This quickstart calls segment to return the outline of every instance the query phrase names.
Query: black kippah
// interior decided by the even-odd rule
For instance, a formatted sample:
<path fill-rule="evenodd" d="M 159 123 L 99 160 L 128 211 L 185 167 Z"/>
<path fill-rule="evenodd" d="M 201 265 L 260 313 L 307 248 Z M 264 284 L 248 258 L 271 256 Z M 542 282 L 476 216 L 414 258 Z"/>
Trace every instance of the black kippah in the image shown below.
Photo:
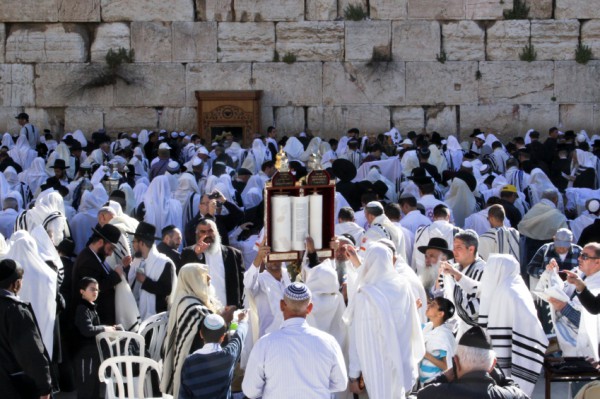
<path fill-rule="evenodd" d="M 458 342 L 459 345 L 489 350 L 493 349 L 491 341 L 489 337 L 481 327 L 475 326 L 465 332 Z"/>
<path fill-rule="evenodd" d="M 18 267 L 18 266 L 17 262 L 11 259 L 5 259 L 1 261 L 0 262 L 0 281 L 6 280 L 7 279 L 13 275 L 16 271 Z"/>

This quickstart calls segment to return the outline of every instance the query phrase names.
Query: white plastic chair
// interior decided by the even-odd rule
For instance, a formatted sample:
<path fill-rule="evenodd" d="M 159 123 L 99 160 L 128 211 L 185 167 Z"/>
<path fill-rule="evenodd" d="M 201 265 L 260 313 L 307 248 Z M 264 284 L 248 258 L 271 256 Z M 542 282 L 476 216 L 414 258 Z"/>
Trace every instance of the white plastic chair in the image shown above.
<path fill-rule="evenodd" d="M 117 356 L 142 355 L 145 347 L 145 340 L 140 334 L 126 331 L 116 331 L 112 332 L 104 332 L 97 335 L 96 340 L 101 363 L 107 358 L 111 358 Z M 139 347 L 140 353 L 129 353 L 131 341 L 135 341 Z M 105 343 L 104 348 L 109 350 L 109 357 L 105 356 L 102 343 Z"/>
<path fill-rule="evenodd" d="M 99 381 L 106 384 L 106 398 L 111 399 L 152 399 L 165 398 L 168 396 L 152 397 L 146 396 L 148 384 L 147 383 L 147 378 L 150 374 L 151 370 L 155 370 L 160 380 L 162 372 L 161 367 L 157 362 L 152 359 L 140 356 L 117 356 L 104 360 L 99 367 Z M 133 365 L 139 365 L 139 373 L 137 377 L 133 376 Z"/>
<path fill-rule="evenodd" d="M 139 334 L 146 340 L 148 334 L 152 334 L 150 340 L 148 343 L 147 350 L 153 360 L 160 362 L 161 358 L 161 349 L 167 332 L 168 318 L 167 312 L 162 312 L 148 318 L 141 323 L 139 330 Z"/>

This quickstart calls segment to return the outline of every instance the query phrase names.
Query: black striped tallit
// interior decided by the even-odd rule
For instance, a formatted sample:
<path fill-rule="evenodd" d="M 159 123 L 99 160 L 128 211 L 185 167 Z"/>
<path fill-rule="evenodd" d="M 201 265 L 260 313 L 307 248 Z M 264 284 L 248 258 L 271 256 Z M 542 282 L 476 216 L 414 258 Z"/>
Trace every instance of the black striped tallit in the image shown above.
<path fill-rule="evenodd" d="M 477 326 L 478 322 L 479 300 L 476 293 L 467 294 L 465 299 L 463 296 L 463 289 L 457 284 L 454 285 L 454 301 L 457 314 L 464 322 L 472 326 Z M 481 259 L 478 259 L 465 269 L 462 272 L 465 276 L 480 282 L 483 272 L 482 268 L 477 267 L 479 263 L 483 263 Z"/>

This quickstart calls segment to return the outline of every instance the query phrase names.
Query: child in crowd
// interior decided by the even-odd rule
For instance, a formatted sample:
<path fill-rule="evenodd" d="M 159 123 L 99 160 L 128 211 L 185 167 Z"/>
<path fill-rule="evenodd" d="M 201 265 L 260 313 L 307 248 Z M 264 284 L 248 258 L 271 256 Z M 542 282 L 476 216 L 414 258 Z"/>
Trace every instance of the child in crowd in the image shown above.
<path fill-rule="evenodd" d="M 97 399 L 99 395 L 99 380 L 98 376 L 99 362 L 99 356 L 95 338 L 99 333 L 107 331 L 117 331 L 116 326 L 104 326 L 100 324 L 100 320 L 96 310 L 96 305 L 94 302 L 98 299 L 99 290 L 97 280 L 89 277 L 83 277 L 79 283 L 79 291 L 81 296 L 75 312 L 75 334 L 74 334 L 76 349 L 74 360 L 74 364 L 77 394 L 77 399 Z"/>
<path fill-rule="evenodd" d="M 426 348 L 425 356 L 419 365 L 419 380 L 422 385 L 427 381 L 437 376 L 450 367 L 456 348 L 456 341 L 451 329 L 446 322 L 453 317 L 455 311 L 455 307 L 451 301 L 442 297 L 438 297 L 429 301 L 426 310 L 426 315 L 430 321 L 424 325 L 423 332 Z"/>

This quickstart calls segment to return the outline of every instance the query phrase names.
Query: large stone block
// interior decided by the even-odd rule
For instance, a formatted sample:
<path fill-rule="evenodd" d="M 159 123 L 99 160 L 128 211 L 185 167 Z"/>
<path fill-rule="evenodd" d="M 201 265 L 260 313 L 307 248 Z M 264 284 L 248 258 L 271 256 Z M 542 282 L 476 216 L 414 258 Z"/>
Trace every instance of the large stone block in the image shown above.
<path fill-rule="evenodd" d="M 485 46 L 484 42 L 485 32 L 475 21 L 459 21 L 442 24 L 442 32 L 444 47 L 448 60 L 457 61 L 485 60 Z"/>
<path fill-rule="evenodd" d="M 321 136 L 325 138 L 338 138 L 349 129 L 354 127 L 358 127 L 364 132 L 380 132 L 390 130 L 390 111 L 388 107 L 373 105 L 358 105 L 356 106 L 339 106 L 333 107 L 321 106 L 308 108 L 308 116 L 307 121 L 308 127 L 312 132 L 319 131 Z"/>
<path fill-rule="evenodd" d="M 318 105 L 322 103 L 322 65 L 320 62 L 310 63 L 307 62 L 290 64 L 282 63 L 264 63 L 254 64 L 252 72 L 253 89 L 260 89 L 264 91 L 261 103 L 266 106 Z"/>
<path fill-rule="evenodd" d="M 392 107 L 392 119 L 395 127 L 402 133 L 404 138 L 409 131 L 413 131 L 420 133 L 425 127 L 425 111 L 423 107 Z"/>
<path fill-rule="evenodd" d="M 195 0 L 198 21 L 206 21 L 229 22 L 233 22 L 233 11 L 232 7 L 233 3 L 231 0 Z"/>
<path fill-rule="evenodd" d="M 48 128 L 55 132 L 62 130 L 64 119 L 64 108 L 53 108 L 49 109 L 24 107 L 0 107 L 0 130 L 3 132 L 8 132 L 14 135 L 18 134 L 21 128 L 14 117 L 21 112 L 25 112 L 29 114 L 30 120 L 37 128 L 42 129 Z"/>
<path fill-rule="evenodd" d="M 157 113 L 155 109 L 151 107 L 112 107 L 104 110 L 104 120 L 105 128 L 108 132 L 129 131 L 139 131 L 142 129 L 154 128 L 157 124 Z"/>
<path fill-rule="evenodd" d="M 537 53 L 537 60 L 573 60 L 578 43 L 579 37 L 579 21 L 575 20 L 539 20 L 531 22 L 531 41 L 534 46 Z"/>
<path fill-rule="evenodd" d="M 1 23 L 0 24 L 0 63 L 4 63 L 5 61 L 5 51 L 6 31 L 5 24 Z"/>
<path fill-rule="evenodd" d="M 530 9 L 528 17 L 532 19 L 552 19 L 553 4 L 553 0 L 529 0 L 526 2 Z"/>
<path fill-rule="evenodd" d="M 91 106 L 113 106 L 113 85 L 86 89 L 86 84 L 98 78 L 102 73 L 103 67 L 99 65 L 73 64 L 44 63 L 35 65 L 35 99 L 37 107 L 53 107 L 76 106 L 80 107 Z"/>
<path fill-rule="evenodd" d="M 276 126 L 275 109 L 278 107 L 266 106 L 261 106 L 260 115 L 261 113 L 261 131 L 266 131 L 269 126 Z M 299 132 L 287 132 L 287 130 L 283 130 L 279 129 L 278 134 L 280 136 L 288 135 L 288 137 Z"/>
<path fill-rule="evenodd" d="M 487 29 L 487 59 L 491 61 L 502 60 L 519 60 L 519 55 L 525 46 L 529 44 L 530 30 L 530 20 L 507 20 L 505 21 L 497 21 Z"/>
<path fill-rule="evenodd" d="M 581 130 L 585 130 L 588 132 L 597 132 L 600 128 L 600 119 L 598 118 L 599 110 L 599 104 L 578 103 L 580 104 L 560 104 L 559 106 L 560 122 L 564 128 L 560 130 L 573 130 L 577 132 Z"/>
<path fill-rule="evenodd" d="M 399 61 L 422 61 L 435 60 L 441 49 L 441 29 L 439 23 L 435 21 L 420 21 L 408 20 L 406 21 L 394 21 L 392 24 L 392 52 L 394 60 Z"/>
<path fill-rule="evenodd" d="M 244 62 L 259 61 L 272 61 L 275 47 L 275 29 L 273 24 L 268 22 L 256 23 L 229 23 L 225 22 L 218 25 L 218 38 L 217 57 L 220 62 L 232 62 L 239 61 Z"/>
<path fill-rule="evenodd" d="M 448 20 L 458 20 L 465 19 L 465 0 L 449 0 L 445 1 L 433 0 L 408 0 L 408 17 L 415 19 L 425 19 Z"/>
<path fill-rule="evenodd" d="M 305 113 L 303 107 L 275 107 L 275 125 L 281 131 L 286 131 L 291 133 L 295 133 L 303 131 L 305 127 Z"/>
<path fill-rule="evenodd" d="M 21 106 L 35 106 L 34 96 L 35 97 L 33 85 L 34 73 L 34 69 L 32 65 L 13 64 L 0 64 L 0 107 Z"/>
<path fill-rule="evenodd" d="M 115 106 L 154 106 L 179 107 L 185 105 L 185 67 L 180 64 L 137 64 L 135 65 L 128 65 L 123 68 L 126 73 L 131 73 L 137 75 L 137 82 L 129 85 L 122 81 L 118 81 L 115 87 L 115 93 L 114 102 Z"/>
<path fill-rule="evenodd" d="M 581 27 L 581 40 L 582 44 L 590 47 L 592 51 L 592 56 L 595 60 L 600 58 L 600 20 L 591 20 L 583 23 Z"/>
<path fill-rule="evenodd" d="M 390 55 L 391 47 L 391 21 L 347 21 L 345 24 L 345 59 L 348 61 L 367 61 L 371 60 L 375 51 L 385 54 Z"/>
<path fill-rule="evenodd" d="M 305 4 L 306 4 L 305 16 L 307 20 L 311 21 L 316 20 L 332 20 L 336 19 L 337 15 L 337 0 L 306 0 Z"/>
<path fill-rule="evenodd" d="M 435 105 L 440 103 L 451 104 L 472 103 L 477 101 L 477 81 L 475 78 L 477 67 L 477 62 L 447 62 L 443 64 L 438 62 L 407 62 L 406 67 L 406 104 L 411 105 Z"/>
<path fill-rule="evenodd" d="M 455 134 L 457 125 L 457 115 L 455 106 L 449 106 L 440 105 L 434 106 L 425 107 L 425 121 L 426 125 L 425 127 L 428 132 L 432 132 L 436 131 L 445 136 L 449 134 Z"/>
<path fill-rule="evenodd" d="M 171 62 L 172 56 L 172 34 L 170 22 L 131 22 L 131 40 L 132 48 L 135 50 L 136 62 Z"/>
<path fill-rule="evenodd" d="M 591 61 L 584 65 L 579 64 L 573 61 L 559 61 L 555 63 L 555 89 L 557 101 L 561 103 L 580 103 L 584 102 L 591 103 L 600 103 L 600 61 Z"/>
<path fill-rule="evenodd" d="M 165 129 L 168 131 L 183 131 L 188 132 L 197 131 L 197 109 L 192 107 L 172 108 L 167 107 L 163 109 L 159 124 L 159 129 Z"/>
<path fill-rule="evenodd" d="M 88 34 L 82 27 L 69 24 L 37 24 L 35 25 L 15 25 L 7 35 L 6 48 L 6 62 L 32 63 L 45 62 L 83 62 L 87 61 Z"/>
<path fill-rule="evenodd" d="M 378 20 L 391 20 L 402 19 L 406 18 L 407 14 L 407 6 L 408 0 L 370 0 L 369 4 L 370 8 L 370 18 Z"/>
<path fill-rule="evenodd" d="M 276 25 L 276 49 L 281 56 L 290 53 L 296 55 L 298 61 L 331 61 L 342 60 L 344 56 L 344 22 L 316 22 L 308 21 L 306 22 L 281 22 Z"/>
<path fill-rule="evenodd" d="M 600 18 L 600 0 L 556 0 L 554 19 L 595 19 Z"/>
<path fill-rule="evenodd" d="M 507 103 L 512 104 L 545 103 L 549 103 L 554 95 L 554 63 L 541 61 L 528 63 L 517 61 L 512 62 L 480 62 L 479 67 L 482 76 L 479 82 L 479 104 Z"/>
<path fill-rule="evenodd" d="M 195 21 L 193 0 L 173 0 L 171 1 L 157 0 L 135 1 L 125 0 L 101 0 L 102 20 L 106 22 L 135 21 Z"/>
<path fill-rule="evenodd" d="M 172 27 L 173 45 L 173 62 L 187 62 L 216 61 L 217 57 L 217 22 L 173 22 Z"/>
<path fill-rule="evenodd" d="M 78 0 L 57 0 L 58 12 L 58 19 L 62 22 L 99 22 L 101 17 L 100 4 L 100 0 L 88 0 L 84 1 Z"/>
<path fill-rule="evenodd" d="M 304 2 L 296 0 L 279 0 L 276 4 L 270 1 L 258 0 L 234 0 L 234 4 L 236 21 L 246 22 L 251 21 L 257 22 L 268 21 L 300 21 L 304 19 Z"/>
<path fill-rule="evenodd" d="M 58 8 L 55 0 L 2 0 L 0 3 L 0 21 L 5 22 L 54 22 L 58 21 Z"/>
<path fill-rule="evenodd" d="M 78 129 L 82 131 L 87 137 L 91 137 L 91 134 L 101 128 L 104 128 L 104 113 L 102 108 L 88 107 L 67 107 L 65 110 L 65 127 L 64 125 L 65 132 L 73 132 Z"/>
<path fill-rule="evenodd" d="M 466 18 L 470 20 L 496 20 L 503 19 L 503 10 L 511 8 L 512 1 L 502 2 L 495 0 L 466 0 Z"/>
<path fill-rule="evenodd" d="M 109 49 L 116 50 L 120 48 L 130 49 L 130 28 L 128 24 L 124 23 L 108 23 L 104 24 L 100 24 L 97 29 L 94 40 L 91 46 L 91 62 L 105 62 L 106 55 Z"/>
<path fill-rule="evenodd" d="M 475 128 L 480 128 L 484 131 L 493 133 L 498 136 L 514 137 L 516 135 L 524 135 L 527 130 L 531 129 L 535 129 L 539 131 L 547 131 L 548 127 L 558 125 L 559 120 L 558 115 L 558 104 L 540 104 L 522 105 L 498 104 L 482 105 L 471 104 L 460 106 L 460 122 L 462 132 L 470 132 Z"/>
<path fill-rule="evenodd" d="M 403 62 L 386 62 L 369 64 L 346 62 L 342 63 L 332 62 L 323 64 L 323 104 L 328 106 L 332 105 L 355 104 L 395 104 L 400 105 L 404 103 L 405 93 L 405 66 Z"/>
<path fill-rule="evenodd" d="M 186 106 L 197 106 L 197 100 L 195 96 L 195 91 L 210 90 L 214 90 L 216 86 L 221 90 L 251 90 L 251 63 L 200 63 L 196 64 L 188 64 L 186 68 Z"/>

